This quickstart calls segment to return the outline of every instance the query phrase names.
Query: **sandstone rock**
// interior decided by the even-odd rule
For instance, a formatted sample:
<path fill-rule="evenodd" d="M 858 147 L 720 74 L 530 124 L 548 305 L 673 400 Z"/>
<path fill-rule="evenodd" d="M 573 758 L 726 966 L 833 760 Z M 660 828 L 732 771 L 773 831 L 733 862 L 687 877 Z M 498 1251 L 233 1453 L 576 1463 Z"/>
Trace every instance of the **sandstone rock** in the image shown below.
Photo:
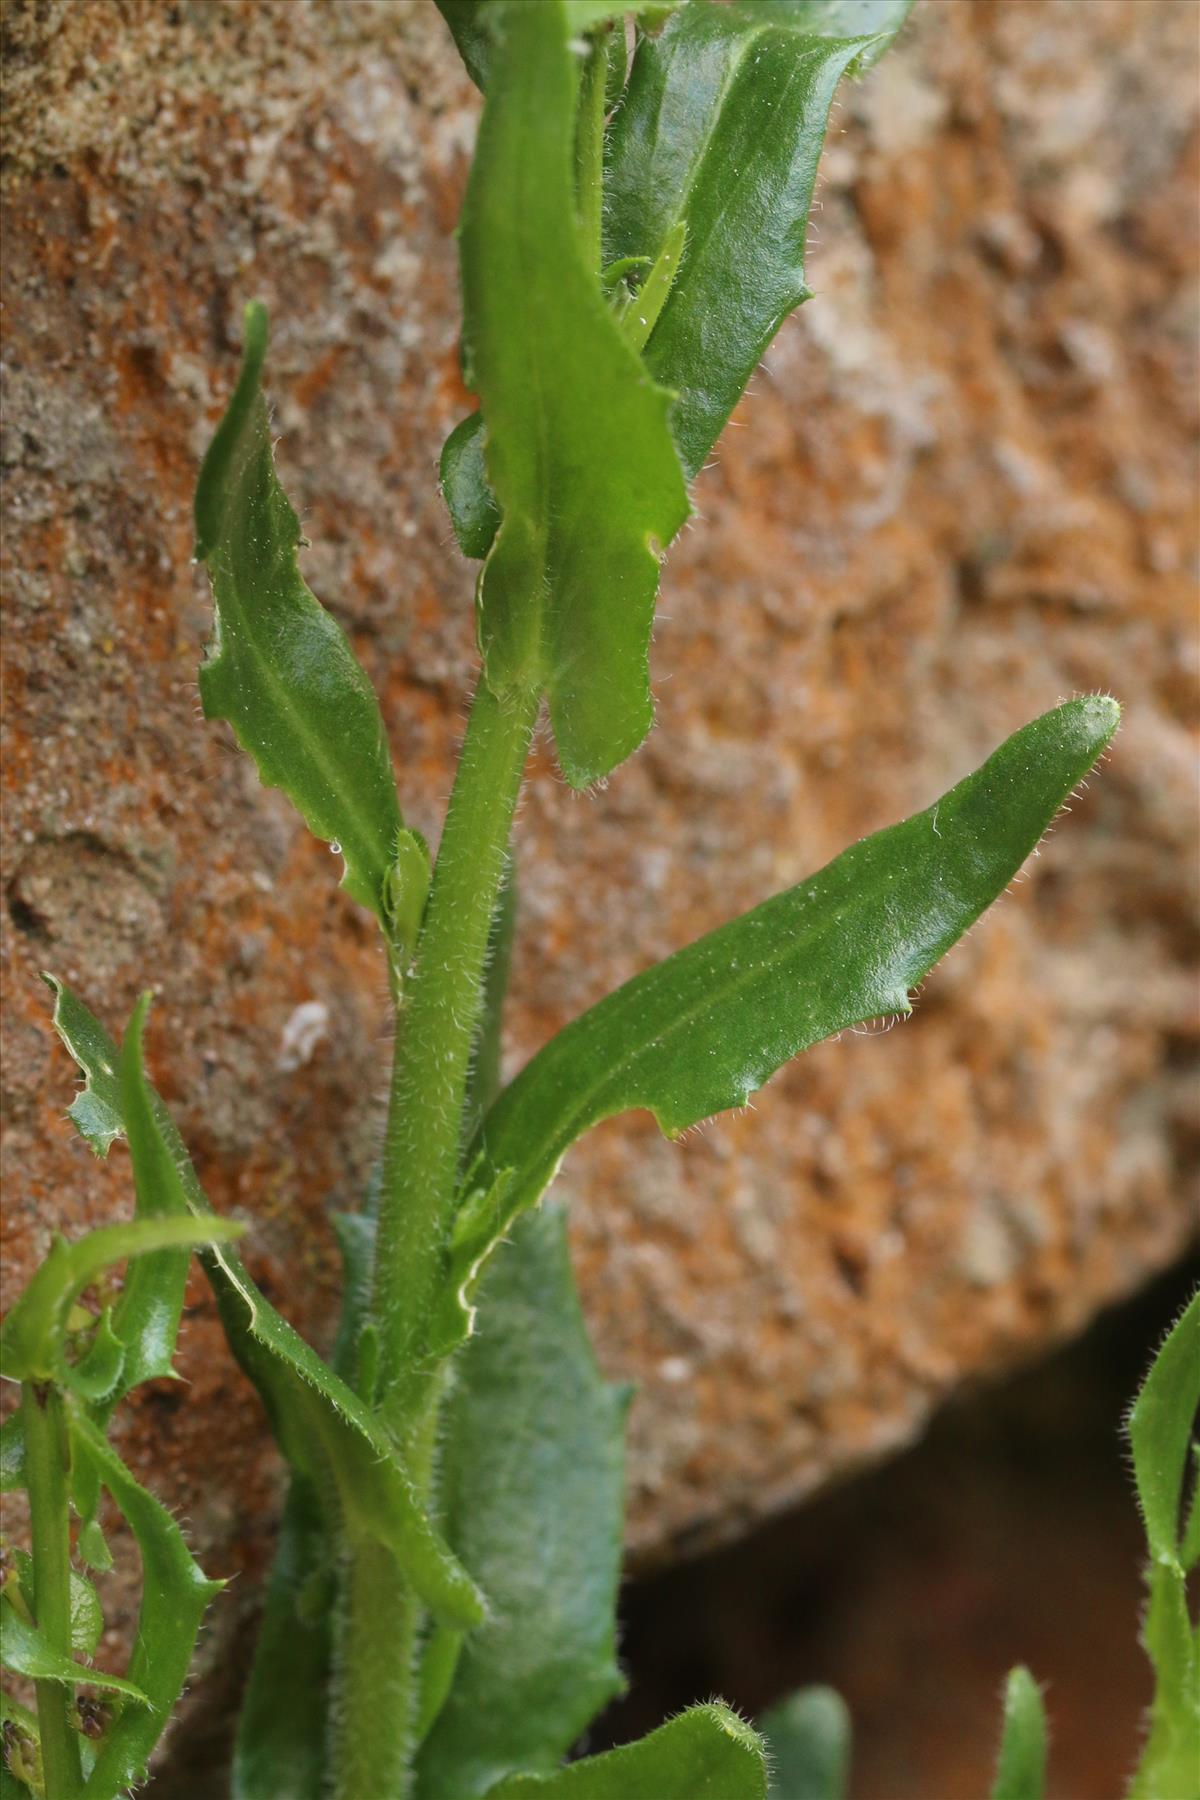
<path fill-rule="evenodd" d="M 927 0 L 897 51 L 843 100 L 824 172 L 809 274 L 818 296 L 785 328 L 696 492 L 702 519 L 671 555 L 654 652 L 659 724 L 647 748 L 590 799 L 566 791 L 543 742 L 517 835 L 524 916 L 507 1050 L 512 1069 L 570 1015 L 647 962 L 818 866 L 851 839 L 927 802 L 1025 718 L 1079 689 L 1113 689 L 1128 709 L 1115 753 L 1020 885 L 933 978 L 913 1020 L 875 1042 L 849 1035 L 793 1065 L 741 1116 L 671 1147 L 642 1118 L 603 1127 L 566 1164 L 579 1276 L 604 1367 L 640 1383 L 632 1424 L 630 1549 L 644 1559 L 730 1533 L 911 1437 L 946 1392 L 1038 1353 L 1174 1257 L 1195 1229 L 1187 1076 L 1195 1029 L 1193 955 L 1196 49 L 1193 10 L 1166 0 Z M 6 316 L 6 1202 L 10 1296 L 49 1241 L 128 1207 L 127 1163 L 98 1164 L 61 1121 L 73 1076 L 51 1035 L 39 968 L 57 970 L 116 1028 L 145 984 L 158 990 L 149 1053 L 216 1206 L 255 1221 L 249 1259 L 270 1295 L 315 1339 L 327 1340 L 337 1277 L 327 1212 L 354 1206 L 382 1120 L 386 988 L 367 922 L 338 890 L 332 861 L 198 710 L 194 672 L 209 620 L 204 579 L 190 568 L 190 494 L 198 458 L 234 376 L 241 303 L 269 301 L 281 469 L 312 541 L 306 575 L 345 625 L 383 695 L 408 819 L 436 836 L 472 666 L 471 585 L 433 486 L 440 441 L 461 414 L 453 231 L 477 110 L 433 8 L 423 3 L 14 1 L 7 11 Z M 181 1348 L 188 1386 L 150 1391 L 121 1427 L 124 1449 L 172 1505 L 186 1505 L 198 1551 L 214 1574 L 248 1571 L 207 1641 L 225 1642 L 268 1551 L 278 1472 L 254 1399 L 231 1367 L 200 1283 Z"/>

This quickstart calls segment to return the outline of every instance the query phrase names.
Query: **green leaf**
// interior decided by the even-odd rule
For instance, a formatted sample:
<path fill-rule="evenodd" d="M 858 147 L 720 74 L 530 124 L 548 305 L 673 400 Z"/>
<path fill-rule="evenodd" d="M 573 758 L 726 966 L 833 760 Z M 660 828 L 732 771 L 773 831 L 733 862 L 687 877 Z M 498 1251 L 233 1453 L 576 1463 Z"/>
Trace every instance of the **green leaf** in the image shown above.
<path fill-rule="evenodd" d="M 91 1657 L 98 1646 L 104 1625 L 103 1613 L 98 1595 L 90 1582 L 72 1568 L 69 1572 L 69 1583 L 72 1650 L 81 1656 Z M 33 1607 L 33 1558 L 26 1552 L 18 1548 L 12 1552 L 22 1596 L 32 1615 Z"/>
<path fill-rule="evenodd" d="M 113 1142 L 124 1134 L 118 1052 L 108 1035 L 89 1012 L 53 973 L 43 972 L 42 977 L 55 996 L 52 1024 L 84 1078 L 84 1084 L 67 1112 L 69 1118 L 97 1155 L 105 1158 Z"/>
<path fill-rule="evenodd" d="M 440 459 L 439 482 L 460 549 L 466 557 L 480 561 L 487 556 L 500 522 L 500 511 L 488 483 L 484 452 L 483 416 L 476 412 L 459 422 L 445 441 Z"/>
<path fill-rule="evenodd" d="M 1185 1566 L 1191 1555 L 1195 1502 L 1186 1527 L 1181 1522 L 1187 1466 L 1200 1403 L 1200 1296 L 1197 1292 L 1158 1352 L 1127 1423 L 1137 1488 L 1150 1549 L 1149 1600 L 1141 1637 L 1154 1668 L 1155 1684 L 1146 1744 L 1130 1792 L 1130 1800 L 1159 1800 L 1160 1796 L 1191 1791 L 1200 1762 L 1200 1637 L 1189 1615 Z"/>
<path fill-rule="evenodd" d="M 376 1538 L 398 1559 L 423 1602 L 446 1621 L 470 1628 L 483 1617 L 483 1598 L 429 1522 L 411 1482 L 369 1409 L 263 1297 L 235 1252 L 220 1244 L 202 1257 L 233 1352 L 262 1396 L 280 1445 L 290 1462 L 317 1483 L 336 1487 L 348 1532 Z M 190 1214 L 212 1233 L 230 1235 L 211 1212 L 179 1134 L 160 1098 L 149 1089 L 152 1124 L 179 1179 Z M 116 1065 L 116 1050 L 96 1019 L 72 996 L 72 1018 L 86 1015 L 86 1029 L 65 1040 L 73 1055 L 87 1055 L 84 1071 L 95 1086 L 98 1070 Z M 149 1220 L 114 1230 L 166 1232 L 181 1221 Z"/>
<path fill-rule="evenodd" d="M 184 1298 L 189 1260 L 189 1253 L 166 1250 L 138 1259 L 130 1268 L 113 1314 L 114 1336 L 127 1347 L 119 1385 L 106 1402 L 110 1409 L 126 1392 L 144 1380 L 174 1376 L 173 1362 Z M 129 1122 L 128 1134 L 136 1197 L 136 1218 L 189 1217 L 179 1173 L 153 1123 L 150 1099 L 143 1068 L 142 1043 L 150 995 L 143 994 L 134 1010 L 123 1043 L 118 1076 L 123 1114 Z"/>
<path fill-rule="evenodd" d="M 640 1741 L 570 1765 L 549 1775 L 517 1774 L 489 1790 L 489 1800 L 633 1800 L 634 1796 L 657 1800 L 765 1800 L 767 1790 L 764 1746 L 754 1731 L 726 1706 L 713 1703 L 689 1709 Z"/>
<path fill-rule="evenodd" d="M 991 1792 L 991 1800 L 1042 1800 L 1045 1789 L 1047 1746 L 1046 1718 L 1041 1693 L 1028 1669 L 1019 1666 L 1009 1673 L 1005 1694 L 1003 1734 L 996 1776 Z"/>
<path fill-rule="evenodd" d="M 469 1282 L 509 1223 L 545 1191 L 571 1143 L 598 1121 L 632 1108 L 646 1108 L 671 1137 L 717 1112 L 742 1105 L 782 1063 L 826 1037 L 869 1019 L 910 1012 L 909 992 L 1004 890 L 1067 797 L 1113 736 L 1120 713 L 1114 700 L 1093 696 L 1063 705 L 1015 733 L 980 768 L 922 813 L 859 842 L 814 875 L 636 977 L 573 1022 L 538 1053 L 492 1107 L 478 1132 L 447 1274 L 444 1306 Z"/>
<path fill-rule="evenodd" d="M 668 425 L 669 395 L 654 386 L 623 337 L 584 253 L 576 216 L 572 173 L 577 75 L 563 0 L 545 0 L 538 7 L 501 3 L 499 39 L 460 231 L 468 378 L 481 397 L 489 483 L 504 516 L 478 583 L 478 625 L 487 681 L 498 697 L 545 688 L 564 775 L 579 788 L 602 777 L 641 743 L 653 719 L 646 659 L 662 550 L 688 514 L 687 496 Z"/>
<path fill-rule="evenodd" d="M 1191 1498 L 1187 1513 L 1187 1521 L 1180 1547 L 1180 1560 L 1186 1573 L 1190 1574 L 1200 1563 L 1200 1442 L 1192 1445 L 1192 1477 Z"/>
<path fill-rule="evenodd" d="M 646 368 L 657 383 L 677 396 L 670 416 L 675 442 L 689 479 L 699 472 L 759 360 L 784 319 L 809 296 L 804 270 L 808 215 L 829 112 L 839 79 L 872 65 L 893 40 L 913 0 L 752 0 L 728 8 L 689 0 L 658 35 L 639 37 L 624 98 L 610 126 L 606 164 L 603 262 L 608 266 L 657 260 L 683 237 L 683 253 L 657 311 L 645 314 L 655 326 L 643 351 Z M 483 462 L 479 415 L 460 423 L 447 446 L 442 486 L 460 545 L 468 557 L 485 555 L 501 516 Z"/>
<path fill-rule="evenodd" d="M 1175 1560 L 1181 1540 L 1180 1518 L 1184 1483 L 1200 1400 L 1200 1293 L 1196 1294 L 1172 1329 L 1158 1353 L 1130 1414 L 1127 1429 L 1133 1456 L 1135 1480 L 1152 1556 Z"/>
<path fill-rule="evenodd" d="M 494 0 L 435 0 L 451 32 L 468 73 L 481 91 L 486 90 L 495 48 L 493 24 L 495 17 Z M 628 12 L 666 14 L 681 0 L 566 0 L 568 25 L 571 32 L 578 33 Z"/>
<path fill-rule="evenodd" d="M 671 422 L 688 478 L 698 473 L 767 346 L 786 317 L 810 295 L 805 278 L 805 246 L 813 186 L 834 93 L 841 78 L 883 47 L 870 37 L 825 35 L 833 8 L 751 4 L 724 9 L 694 0 L 671 18 L 661 35 L 638 41 L 624 101 L 611 127 L 606 186 L 604 262 L 638 254 L 657 257 L 670 232 L 686 221 L 687 239 L 677 276 L 643 356 L 654 380 L 678 395 Z M 864 10 L 895 14 L 897 7 Z"/>
<path fill-rule="evenodd" d="M 84 1800 L 103 1800 L 146 1779 L 147 1762 L 183 1689 L 203 1614 L 225 1583 L 209 1581 L 192 1558 L 181 1531 L 166 1509 L 139 1485 L 92 1421 L 76 1408 L 69 1423 L 72 1459 L 90 1464 L 95 1479 L 106 1488 L 128 1524 L 138 1546 L 142 1575 L 141 1601 L 128 1676 L 146 1698 L 146 1709 L 123 1708 L 108 1730 L 83 1790 Z"/>
<path fill-rule="evenodd" d="M 11 1414 L 0 1429 L 0 1493 L 15 1491 L 25 1487 L 25 1449 L 23 1425 L 19 1411 Z"/>
<path fill-rule="evenodd" d="M 852 1721 L 842 1698 L 830 1687 L 815 1686 L 799 1691 L 772 1708 L 758 1724 L 767 1743 L 770 1766 L 770 1793 L 773 1800 L 844 1800 L 849 1774 Z"/>
<path fill-rule="evenodd" d="M 294 1473 L 284 1510 L 255 1655 L 238 1723 L 232 1777 L 232 1800 L 321 1800 L 327 1791 L 328 1723 L 327 1694 L 332 1654 L 333 1571 L 327 1518 L 311 1481 Z M 316 1585 L 324 1578 L 324 1590 L 313 1605 Z"/>
<path fill-rule="evenodd" d="M 912 10 L 915 0 L 750 0 L 759 11 L 772 13 L 799 32 L 840 38 L 869 37 L 873 42 L 863 50 L 858 62 L 859 70 L 873 66 L 894 41 Z"/>
<path fill-rule="evenodd" d="M 141 1706 L 150 1705 L 148 1697 L 136 1683 L 83 1665 L 66 1656 L 45 1639 L 36 1625 L 22 1618 L 7 1595 L 0 1596 L 0 1663 L 11 1672 L 37 1680 L 50 1680 L 72 1687 L 83 1684 L 104 1688 L 121 1694 Z"/>
<path fill-rule="evenodd" d="M 164 1248 L 207 1245 L 240 1236 L 245 1227 L 210 1215 L 204 1219 L 154 1218 L 101 1227 L 70 1243 L 58 1237 L 0 1327 L 0 1373 L 12 1380 L 55 1381 L 72 1388 L 80 1388 L 77 1369 L 66 1360 L 63 1347 L 67 1331 L 67 1319 L 76 1297 L 104 1270 L 126 1259 Z M 83 1383 L 86 1398 L 96 1398 Z"/>
<path fill-rule="evenodd" d="M 282 788 L 314 834 L 339 849 L 345 861 L 344 887 L 387 926 L 383 891 L 402 823 L 386 737 L 377 699 L 342 630 L 318 602 L 301 578 L 296 552 L 301 540 L 300 525 L 275 473 L 268 411 L 260 387 L 268 333 L 266 308 L 254 303 L 246 309 L 243 363 L 236 389 L 204 461 L 195 496 L 196 560 L 207 562 L 214 596 L 214 634 L 198 677 L 205 716 L 229 720 L 242 747 L 254 758 L 263 784 Z"/>
<path fill-rule="evenodd" d="M 597 1712 L 624 1687 L 615 1659 L 615 1609 L 622 1547 L 624 1395 L 604 1382 L 595 1365 L 575 1291 L 562 1213 L 546 1208 L 522 1221 L 489 1270 L 480 1303 L 478 1329 L 455 1367 L 455 1385 L 446 1407 L 441 1463 L 443 1515 L 448 1538 L 489 1595 L 493 1617 L 465 1641 L 449 1696 L 417 1758 L 416 1800 L 472 1800 L 509 1771 L 550 1768 L 562 1757 Z"/>

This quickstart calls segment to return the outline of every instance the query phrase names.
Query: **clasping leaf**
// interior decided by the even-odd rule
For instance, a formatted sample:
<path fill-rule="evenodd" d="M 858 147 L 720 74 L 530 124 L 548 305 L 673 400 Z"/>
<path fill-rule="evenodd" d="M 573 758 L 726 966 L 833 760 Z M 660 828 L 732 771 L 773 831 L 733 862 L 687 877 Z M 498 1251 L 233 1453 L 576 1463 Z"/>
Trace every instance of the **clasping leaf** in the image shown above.
<path fill-rule="evenodd" d="M 593 1124 L 631 1108 L 645 1108 L 669 1137 L 722 1110 L 743 1105 L 777 1068 L 804 1049 L 862 1021 L 910 1011 L 909 993 L 1006 887 L 1073 789 L 1118 727 L 1119 707 L 1105 696 L 1069 702 L 1027 725 L 932 807 L 851 847 L 818 873 L 642 973 L 578 1018 L 542 1049 L 495 1102 L 478 1130 L 463 1190 L 468 1222 L 480 1218 L 478 1196 L 488 1194 L 501 1172 L 510 1171 L 495 1218 L 496 1237 L 545 1191 L 569 1145 Z M 471 1242 L 472 1270 L 482 1267 L 484 1246 Z M 452 1260 L 445 1303 L 462 1271 Z"/>
<path fill-rule="evenodd" d="M 503 517 L 477 588 L 478 629 L 487 682 L 496 694 L 546 690 L 563 772 L 574 786 L 585 786 L 605 774 L 640 744 L 652 721 L 647 652 L 659 575 L 659 555 L 688 514 L 687 495 L 668 424 L 670 395 L 651 382 L 602 295 L 598 271 L 587 264 L 576 215 L 572 171 L 578 73 L 564 0 L 541 0 L 537 6 L 492 0 L 499 31 L 461 227 L 464 333 L 470 380 L 482 399 L 488 478 Z"/>
<path fill-rule="evenodd" d="M 236 389 L 205 458 L 195 495 L 196 559 L 208 564 L 214 599 L 214 633 L 198 678 L 206 717 L 229 720 L 242 747 L 253 756 L 263 783 L 283 789 L 314 834 L 339 850 L 346 864 L 343 886 L 387 926 L 384 890 L 401 821 L 386 736 L 376 697 L 342 630 L 307 587 L 298 569 L 299 522 L 275 473 L 268 413 L 260 385 L 267 344 L 267 313 L 260 303 L 246 308 L 243 363 Z"/>
<path fill-rule="evenodd" d="M 434 1614 L 469 1629 L 485 1615 L 481 1594 L 430 1523 L 411 1481 L 369 1409 L 270 1304 L 254 1284 L 236 1252 L 216 1242 L 203 1259 L 232 1349 L 262 1396 L 284 1453 L 303 1474 L 339 1499 L 348 1533 L 377 1539 L 400 1561 L 419 1596 Z M 184 1215 L 183 1221 L 145 1221 L 146 1229 L 191 1223 L 192 1234 L 218 1239 L 230 1235 L 212 1213 L 175 1125 L 158 1095 L 148 1088 L 144 1114 L 125 1111 L 125 1098 L 109 1077 L 118 1055 L 103 1028 L 78 999 L 63 989 L 63 1016 L 71 1021 L 72 1035 L 63 1039 L 84 1070 L 91 1099 L 85 1116 L 105 1148 L 119 1131 L 128 1134 L 132 1150 L 146 1133 L 161 1171 L 173 1172 L 175 1204 Z"/>

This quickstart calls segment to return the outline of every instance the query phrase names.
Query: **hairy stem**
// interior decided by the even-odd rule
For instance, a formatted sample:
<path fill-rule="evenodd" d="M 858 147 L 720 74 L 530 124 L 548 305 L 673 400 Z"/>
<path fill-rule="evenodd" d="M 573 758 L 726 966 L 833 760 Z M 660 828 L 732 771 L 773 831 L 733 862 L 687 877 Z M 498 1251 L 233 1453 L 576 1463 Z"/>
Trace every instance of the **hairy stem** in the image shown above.
<path fill-rule="evenodd" d="M 333 1694 L 331 1763 L 335 1800 L 362 1800 L 369 1795 L 384 1800 L 401 1800 L 410 1792 L 412 1759 L 420 1739 L 423 1684 L 419 1653 L 426 1615 L 391 1552 L 370 1539 L 349 1542 L 340 1587 Z M 432 1486 L 438 1411 L 436 1390 L 424 1412 L 419 1434 L 409 1447 L 409 1472 L 416 1485 L 426 1494 Z"/>
<path fill-rule="evenodd" d="M 505 870 L 508 842 L 539 702 L 534 691 L 498 700 L 481 678 L 474 697 L 433 878 L 422 935 L 397 1022 L 397 1043 L 382 1169 L 372 1310 L 381 1334 L 380 1400 L 385 1419 L 401 1447 L 417 1427 L 432 1390 L 434 1371 L 421 1366 L 422 1339 L 437 1286 L 453 1212 L 463 1116 L 471 1058 L 481 1007 L 490 927 Z"/>
<path fill-rule="evenodd" d="M 397 1019 L 396 1051 L 380 1187 L 372 1310 L 380 1331 L 380 1405 L 385 1422 L 406 1457 L 411 1477 L 426 1495 L 432 1486 L 440 1388 L 439 1371 L 423 1363 L 424 1336 L 442 1269 L 445 1242 L 452 1223 L 472 1055 L 484 999 L 489 940 L 505 874 L 508 843 L 538 706 L 536 691 L 498 700 L 481 676 L 474 696 L 433 877 L 414 968 L 407 979 Z M 351 1544 L 343 1580 L 336 1681 L 334 1762 L 338 1800 L 356 1800 L 367 1794 L 397 1800 L 408 1791 L 419 1698 L 418 1648 L 424 1624 L 423 1610 L 391 1557 L 371 1544 Z"/>
<path fill-rule="evenodd" d="M 72 1656 L 71 1631 L 68 1456 L 62 1396 L 54 1386 L 25 1382 L 21 1390 L 31 1524 L 33 1575 L 33 1609 L 39 1630 L 55 1649 L 68 1658 Z M 65 1685 L 52 1681 L 36 1682 L 36 1700 L 47 1800 L 75 1800 L 81 1781 L 79 1739 L 68 1718 L 73 1696 Z"/>

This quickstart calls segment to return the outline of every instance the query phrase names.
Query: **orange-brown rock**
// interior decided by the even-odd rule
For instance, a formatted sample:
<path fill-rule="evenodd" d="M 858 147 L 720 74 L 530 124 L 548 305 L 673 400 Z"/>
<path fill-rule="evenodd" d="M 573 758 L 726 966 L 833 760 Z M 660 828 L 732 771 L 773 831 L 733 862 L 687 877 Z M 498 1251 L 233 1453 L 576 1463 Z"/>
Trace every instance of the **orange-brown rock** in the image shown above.
<path fill-rule="evenodd" d="M 840 102 L 809 263 L 817 298 L 784 330 L 695 493 L 701 518 L 669 559 L 654 654 L 659 726 L 646 749 L 591 798 L 568 793 L 542 743 L 517 836 L 524 930 L 514 972 L 509 1065 L 618 979 L 825 861 L 849 840 L 927 802 L 1025 718 L 1079 689 L 1113 689 L 1128 708 L 1116 751 L 1020 885 L 932 979 L 913 1019 L 889 1034 L 830 1043 L 788 1070 L 742 1115 L 669 1146 L 639 1117 L 602 1128 L 566 1164 L 578 1269 L 603 1364 L 640 1384 L 631 1426 L 631 1548 L 648 1557 L 738 1528 L 907 1439 L 956 1385 L 1033 1356 L 1175 1256 L 1197 1224 L 1188 1178 L 1194 787 L 1196 42 L 1194 8 L 1167 0 L 927 0 L 896 52 Z M 36 971 L 54 968 L 116 1028 L 144 985 L 157 990 L 149 1053 L 216 1206 L 254 1221 L 250 1260 L 271 1296 L 316 1340 L 328 1338 L 337 1277 L 327 1213 L 354 1205 L 381 1126 L 387 989 L 367 921 L 336 887 L 337 866 L 198 709 L 194 673 L 209 619 L 205 579 L 190 567 L 189 499 L 198 458 L 233 378 L 242 302 L 269 301 L 281 469 L 312 541 L 305 573 L 345 625 L 382 694 L 408 819 L 436 836 L 472 668 L 471 571 L 457 555 L 434 485 L 437 450 L 461 412 L 453 228 L 474 129 L 476 102 L 430 4 L 14 0 L 5 10 L 8 123 L 5 244 L 6 1210 L 10 1297 L 57 1228 L 71 1233 L 129 1206 L 125 1155 L 97 1163 L 61 1119 L 74 1085 Z M 278 1477 L 254 1399 L 231 1368 L 200 1284 L 181 1347 L 189 1386 L 151 1391 L 120 1427 L 125 1451 L 190 1522 L 209 1569 L 260 1571 Z M 249 1581 L 217 1612 L 210 1647 L 252 1597 Z"/>

